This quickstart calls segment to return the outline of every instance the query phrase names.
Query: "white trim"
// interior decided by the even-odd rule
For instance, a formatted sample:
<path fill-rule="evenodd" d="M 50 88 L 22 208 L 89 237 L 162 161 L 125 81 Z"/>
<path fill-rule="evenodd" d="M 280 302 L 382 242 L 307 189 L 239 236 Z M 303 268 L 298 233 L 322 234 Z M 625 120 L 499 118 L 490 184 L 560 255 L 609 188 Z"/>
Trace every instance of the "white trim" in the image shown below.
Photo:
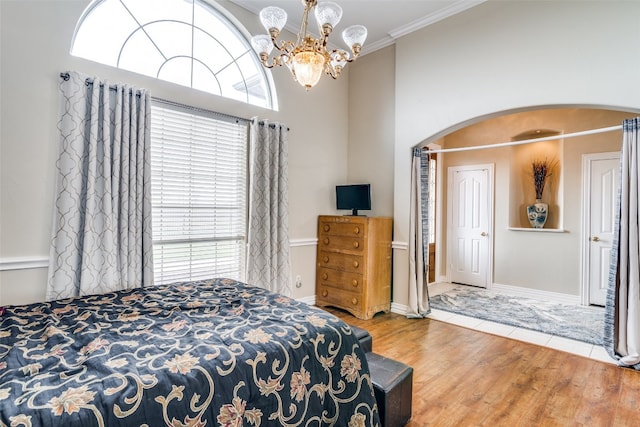
<path fill-rule="evenodd" d="M 296 301 L 302 302 L 308 305 L 313 306 L 315 305 L 316 300 L 316 296 L 314 295 L 305 297 L 297 298 L 296 297 Z"/>
<path fill-rule="evenodd" d="M 568 231 L 562 228 L 555 229 L 553 228 L 535 228 L 515 227 L 508 227 L 507 229 L 510 231 L 534 232 L 559 233 L 563 233 L 568 232 Z"/>
<path fill-rule="evenodd" d="M 385 37 L 373 43 L 365 44 L 362 49 L 360 56 L 364 56 L 365 55 L 395 44 L 395 39 L 391 36 L 385 36 Z"/>
<path fill-rule="evenodd" d="M 405 250 L 405 251 L 408 250 L 408 242 L 406 242 L 392 241 L 392 249 Z"/>
<path fill-rule="evenodd" d="M 19 270 L 25 269 L 48 268 L 49 264 L 49 258 L 42 256 L 40 257 L 30 257 L 10 258 L 6 258 L 0 259 L 0 271 Z"/>
<path fill-rule="evenodd" d="M 308 238 L 306 239 L 293 239 L 289 241 L 291 247 L 315 246 L 316 246 L 319 239 L 315 238 Z"/>
<path fill-rule="evenodd" d="M 433 13 L 402 26 L 395 29 L 390 30 L 389 33 L 394 40 L 423 28 L 447 18 L 482 3 L 487 0 L 476 0 L 472 1 L 464 0 L 459 1 L 439 9 Z"/>
<path fill-rule="evenodd" d="M 491 287 L 491 291 L 496 293 L 522 297 L 536 299 L 540 300 L 572 305 L 580 305 L 580 296 L 541 290 L 508 285 L 493 283 Z"/>
<path fill-rule="evenodd" d="M 402 315 L 406 315 L 407 312 L 409 307 L 406 305 L 393 302 L 392 301 L 390 311 L 393 313 Z"/>

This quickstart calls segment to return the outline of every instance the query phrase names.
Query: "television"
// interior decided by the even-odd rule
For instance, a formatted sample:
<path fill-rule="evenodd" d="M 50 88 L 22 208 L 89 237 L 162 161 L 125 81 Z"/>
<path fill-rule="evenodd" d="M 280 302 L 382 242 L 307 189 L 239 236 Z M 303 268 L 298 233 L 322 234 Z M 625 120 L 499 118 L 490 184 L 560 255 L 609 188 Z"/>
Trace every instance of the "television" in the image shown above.
<path fill-rule="evenodd" d="M 336 206 L 337 210 L 350 210 L 352 211 L 351 215 L 358 216 L 358 210 L 371 210 L 371 205 L 370 184 L 355 184 L 353 185 L 340 185 L 336 186 Z"/>

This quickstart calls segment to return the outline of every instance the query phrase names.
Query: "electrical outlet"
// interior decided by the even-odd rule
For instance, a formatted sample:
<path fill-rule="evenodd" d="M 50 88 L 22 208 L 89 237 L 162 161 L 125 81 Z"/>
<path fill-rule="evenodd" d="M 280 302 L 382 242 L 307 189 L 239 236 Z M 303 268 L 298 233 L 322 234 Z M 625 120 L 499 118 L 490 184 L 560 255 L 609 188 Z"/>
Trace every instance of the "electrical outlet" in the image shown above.
<path fill-rule="evenodd" d="M 296 288 L 300 288 L 302 287 L 302 283 L 301 276 L 299 275 L 297 275 L 295 279 L 295 284 Z"/>

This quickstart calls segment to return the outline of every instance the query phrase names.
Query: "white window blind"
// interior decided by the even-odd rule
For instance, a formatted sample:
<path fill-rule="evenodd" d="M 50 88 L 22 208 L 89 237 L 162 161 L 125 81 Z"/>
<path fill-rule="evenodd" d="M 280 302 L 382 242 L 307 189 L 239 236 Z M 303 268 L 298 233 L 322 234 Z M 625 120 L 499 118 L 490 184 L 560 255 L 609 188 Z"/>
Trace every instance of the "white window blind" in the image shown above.
<path fill-rule="evenodd" d="M 204 111 L 181 108 L 154 101 L 152 108 L 151 133 L 151 157 L 154 257 L 154 280 L 156 284 L 221 277 L 244 280 L 247 206 L 247 122 L 237 123 Z"/>

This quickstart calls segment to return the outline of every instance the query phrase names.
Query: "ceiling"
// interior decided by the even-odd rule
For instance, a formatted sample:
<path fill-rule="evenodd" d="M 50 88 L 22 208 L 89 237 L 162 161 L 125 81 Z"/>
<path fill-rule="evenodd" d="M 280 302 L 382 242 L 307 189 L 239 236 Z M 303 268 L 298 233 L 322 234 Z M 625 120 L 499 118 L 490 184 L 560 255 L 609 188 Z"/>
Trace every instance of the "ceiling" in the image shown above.
<path fill-rule="evenodd" d="M 341 33 L 343 29 L 358 23 L 368 28 L 368 35 L 363 47 L 362 54 L 369 53 L 392 44 L 400 37 L 484 2 L 484 0 L 334 0 L 343 8 L 343 18 L 334 31 Z M 286 10 L 288 17 L 288 21 L 285 28 L 296 35 L 301 23 L 303 8 L 302 0 L 230 0 L 234 3 L 256 14 L 263 8 L 267 6 L 276 6 Z M 317 34 L 315 18 L 310 18 L 309 30 Z M 332 42 L 344 48 L 341 37 L 332 36 Z"/>

